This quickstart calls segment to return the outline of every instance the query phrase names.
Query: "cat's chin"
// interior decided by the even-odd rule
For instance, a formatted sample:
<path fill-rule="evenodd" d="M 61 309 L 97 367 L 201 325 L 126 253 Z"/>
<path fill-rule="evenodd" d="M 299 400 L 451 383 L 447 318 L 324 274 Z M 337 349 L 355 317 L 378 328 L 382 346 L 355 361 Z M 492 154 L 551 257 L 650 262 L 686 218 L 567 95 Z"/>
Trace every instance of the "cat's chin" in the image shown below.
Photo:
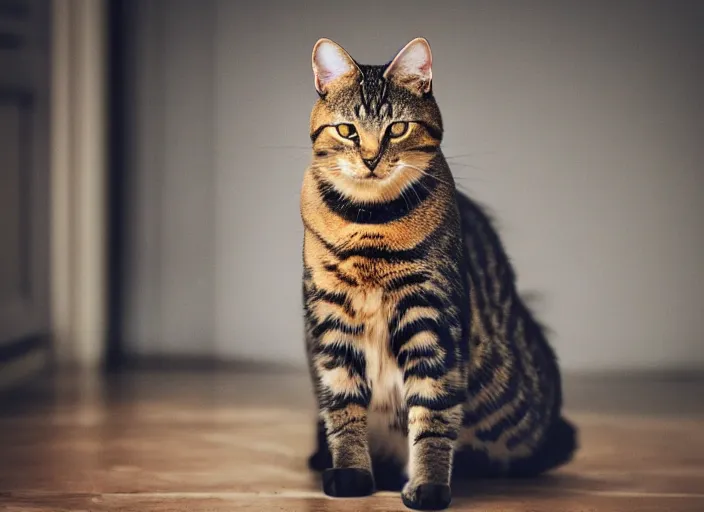
<path fill-rule="evenodd" d="M 398 199 L 401 195 L 401 191 L 407 188 L 410 184 L 418 179 L 413 172 L 402 172 L 392 169 L 390 173 L 385 170 L 383 174 L 375 173 L 375 177 L 355 175 L 348 173 L 340 173 L 328 176 L 326 182 L 345 197 L 359 202 L 374 203 L 382 203 Z"/>
<path fill-rule="evenodd" d="M 367 183 L 371 182 L 374 183 L 374 182 L 378 183 L 390 177 L 389 175 L 384 176 L 380 176 L 375 174 L 371 174 L 364 176 L 357 176 L 351 177 L 354 181 Z"/>
<path fill-rule="evenodd" d="M 342 176 L 358 183 L 379 183 L 390 180 L 395 174 L 393 170 L 391 171 L 385 170 L 380 173 L 379 171 L 356 171 L 352 173 L 344 173 Z"/>
<path fill-rule="evenodd" d="M 360 201 L 373 202 L 382 202 L 395 199 L 399 194 L 399 185 L 390 174 L 383 177 L 378 176 L 372 177 L 357 178 L 349 177 L 339 180 L 334 185 L 337 190 L 348 197 L 352 197 Z"/>

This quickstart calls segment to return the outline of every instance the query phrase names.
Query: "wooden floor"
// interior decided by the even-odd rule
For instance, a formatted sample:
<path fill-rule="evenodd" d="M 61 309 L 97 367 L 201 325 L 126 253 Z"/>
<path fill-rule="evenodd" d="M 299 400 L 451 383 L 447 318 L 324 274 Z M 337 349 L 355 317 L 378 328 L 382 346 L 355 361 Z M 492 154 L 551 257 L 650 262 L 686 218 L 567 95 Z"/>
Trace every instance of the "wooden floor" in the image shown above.
<path fill-rule="evenodd" d="M 279 372 L 270 376 L 264 372 L 141 372 L 104 379 L 89 375 L 58 378 L 18 401 L 0 403 L 0 510 L 5 511 L 253 511 L 395 511 L 404 509 L 397 494 L 381 493 L 369 498 L 342 500 L 329 499 L 321 493 L 317 479 L 304 465 L 313 443 L 313 407 L 306 375 Z M 454 490 L 453 510 L 499 511 L 586 512 L 704 511 L 704 379 L 637 376 L 566 378 L 567 414 L 580 428 L 581 449 L 574 462 L 551 475 L 533 481 L 475 482 Z"/>

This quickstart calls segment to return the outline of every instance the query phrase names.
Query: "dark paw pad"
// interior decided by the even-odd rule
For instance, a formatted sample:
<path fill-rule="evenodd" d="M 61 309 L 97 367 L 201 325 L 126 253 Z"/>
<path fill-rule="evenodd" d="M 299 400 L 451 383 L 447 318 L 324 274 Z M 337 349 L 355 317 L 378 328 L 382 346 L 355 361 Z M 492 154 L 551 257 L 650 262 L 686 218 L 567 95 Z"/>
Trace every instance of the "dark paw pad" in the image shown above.
<path fill-rule="evenodd" d="M 449 507 L 451 500 L 451 493 L 449 485 L 435 484 L 422 484 L 414 489 L 405 490 L 402 494 L 402 499 L 405 506 L 411 509 L 418 510 L 443 510 Z"/>
<path fill-rule="evenodd" d="M 325 470 L 323 474 L 323 490 L 326 495 L 334 497 L 357 497 L 368 496 L 374 493 L 374 481 L 371 472 L 362 469 L 354 468 L 338 468 Z"/>

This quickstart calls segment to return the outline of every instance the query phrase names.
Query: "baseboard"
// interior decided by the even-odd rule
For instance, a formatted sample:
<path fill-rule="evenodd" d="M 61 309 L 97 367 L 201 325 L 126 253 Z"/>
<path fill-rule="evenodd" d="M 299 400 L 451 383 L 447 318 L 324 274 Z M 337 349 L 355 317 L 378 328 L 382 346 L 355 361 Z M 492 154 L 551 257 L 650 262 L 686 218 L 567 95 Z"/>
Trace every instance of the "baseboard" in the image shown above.
<path fill-rule="evenodd" d="M 244 373 L 299 373 L 307 371 L 307 367 L 298 363 L 265 362 L 261 361 L 241 359 L 221 359 L 205 356 L 176 356 L 142 355 L 140 356 L 124 356 L 120 367 L 115 370 L 122 371 L 218 371 Z"/>
<path fill-rule="evenodd" d="M 16 341 L 0 347 L 0 392 L 4 393 L 22 386 L 31 382 L 48 368 L 51 354 L 48 336 L 35 336 Z"/>

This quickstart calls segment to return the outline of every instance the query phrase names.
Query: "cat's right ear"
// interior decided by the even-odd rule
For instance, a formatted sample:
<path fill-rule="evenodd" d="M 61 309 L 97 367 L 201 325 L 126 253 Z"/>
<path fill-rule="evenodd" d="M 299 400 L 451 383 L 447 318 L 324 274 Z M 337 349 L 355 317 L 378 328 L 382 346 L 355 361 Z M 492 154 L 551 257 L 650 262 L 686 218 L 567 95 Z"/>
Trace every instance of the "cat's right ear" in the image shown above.
<path fill-rule="evenodd" d="M 340 80 L 349 80 L 355 77 L 359 71 L 357 65 L 350 55 L 339 45 L 331 40 L 326 38 L 321 38 L 316 43 L 313 49 L 312 58 L 312 64 L 314 75 L 315 87 L 317 91 L 321 96 L 326 94 L 330 86 Z"/>

